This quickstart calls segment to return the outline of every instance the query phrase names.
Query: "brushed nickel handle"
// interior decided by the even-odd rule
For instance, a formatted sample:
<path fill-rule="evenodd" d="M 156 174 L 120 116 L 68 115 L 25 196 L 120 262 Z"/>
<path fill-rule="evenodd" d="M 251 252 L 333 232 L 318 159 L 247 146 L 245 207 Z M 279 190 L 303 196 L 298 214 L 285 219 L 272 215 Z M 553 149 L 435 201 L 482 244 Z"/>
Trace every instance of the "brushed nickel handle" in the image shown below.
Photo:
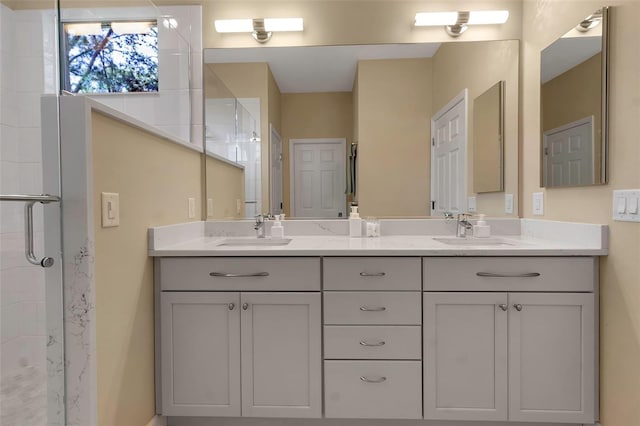
<path fill-rule="evenodd" d="M 386 272 L 370 273 L 364 272 L 360 272 L 359 276 L 360 275 L 362 277 L 382 277 L 386 276 Z"/>
<path fill-rule="evenodd" d="M 248 303 L 243 303 L 242 305 L 242 309 L 246 311 L 248 309 L 249 305 Z"/>
<path fill-rule="evenodd" d="M 269 276 L 269 272 L 263 272 L 244 274 L 222 273 L 224 272 L 211 272 L 209 275 L 213 277 L 235 278 L 248 277 L 264 277 Z"/>
<path fill-rule="evenodd" d="M 518 311 L 522 311 L 523 307 L 523 305 L 521 304 L 514 304 L 513 307 Z"/>
<path fill-rule="evenodd" d="M 381 376 L 377 378 L 373 378 L 373 379 L 366 376 L 360 376 L 360 380 L 367 383 L 381 383 L 387 380 L 387 378 L 383 376 Z"/>
<path fill-rule="evenodd" d="M 360 309 L 361 311 L 366 312 L 379 312 L 386 311 L 386 307 L 382 306 L 374 307 L 361 306 Z"/>
<path fill-rule="evenodd" d="M 382 340 L 372 343 L 367 342 L 369 341 L 363 340 L 359 342 L 360 345 L 368 347 L 380 347 L 385 345 L 386 343 L 386 342 Z"/>
<path fill-rule="evenodd" d="M 228 307 L 230 311 L 234 310 L 235 306 L 235 304 L 234 303 L 230 303 L 229 302 Z"/>
<path fill-rule="evenodd" d="M 542 274 L 535 272 L 530 273 L 510 274 L 505 274 L 486 272 L 477 272 L 476 275 L 480 277 L 485 277 L 508 278 L 516 278 L 537 277 L 541 275 Z"/>
<path fill-rule="evenodd" d="M 507 304 L 500 304 L 498 305 L 501 310 L 506 311 L 507 311 L 508 307 Z"/>

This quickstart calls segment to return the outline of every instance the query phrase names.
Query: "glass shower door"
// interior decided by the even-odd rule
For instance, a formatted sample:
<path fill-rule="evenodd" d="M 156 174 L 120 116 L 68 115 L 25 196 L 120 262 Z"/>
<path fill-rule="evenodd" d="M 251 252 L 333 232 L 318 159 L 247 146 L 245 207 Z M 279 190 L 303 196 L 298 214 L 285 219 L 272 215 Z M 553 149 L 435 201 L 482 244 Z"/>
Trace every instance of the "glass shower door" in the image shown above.
<path fill-rule="evenodd" d="M 27 2 L 0 2 L 0 393 L 0 425 L 65 425 L 62 287 L 62 265 L 61 252 L 58 115 L 58 46 L 57 1 L 37 3 L 40 8 L 34 8 Z"/>

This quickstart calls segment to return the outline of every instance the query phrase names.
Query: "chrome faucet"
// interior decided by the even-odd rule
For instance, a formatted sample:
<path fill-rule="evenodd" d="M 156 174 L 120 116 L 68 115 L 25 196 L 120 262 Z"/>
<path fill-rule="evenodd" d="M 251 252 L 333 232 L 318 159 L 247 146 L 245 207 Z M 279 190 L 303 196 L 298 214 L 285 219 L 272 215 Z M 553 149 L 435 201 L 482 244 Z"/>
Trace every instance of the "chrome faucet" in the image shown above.
<path fill-rule="evenodd" d="M 256 230 L 256 237 L 259 238 L 264 238 L 265 236 L 265 228 L 264 230 L 265 217 L 261 214 L 259 214 L 255 216 L 256 221 L 254 225 L 254 229 Z"/>
<path fill-rule="evenodd" d="M 463 238 L 467 238 L 467 230 L 472 229 L 472 225 L 468 220 L 471 215 L 467 213 L 459 213 L 457 216 L 456 237 Z"/>

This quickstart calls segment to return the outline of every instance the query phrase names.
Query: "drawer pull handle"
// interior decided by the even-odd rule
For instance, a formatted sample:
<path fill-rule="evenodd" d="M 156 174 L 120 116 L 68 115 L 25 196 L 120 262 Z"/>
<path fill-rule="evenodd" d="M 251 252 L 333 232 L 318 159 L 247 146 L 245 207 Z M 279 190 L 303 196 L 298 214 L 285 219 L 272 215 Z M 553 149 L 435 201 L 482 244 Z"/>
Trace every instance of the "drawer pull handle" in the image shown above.
<path fill-rule="evenodd" d="M 503 311 L 507 311 L 508 306 L 506 305 L 508 304 L 500 304 L 498 305 L 501 310 Z"/>
<path fill-rule="evenodd" d="M 366 312 L 379 312 L 386 311 L 386 307 L 382 306 L 378 307 L 373 307 L 361 306 L 360 309 L 361 311 Z"/>
<path fill-rule="evenodd" d="M 248 303 L 247 303 L 243 303 L 242 305 L 242 309 L 246 311 L 247 309 L 248 311 L 249 305 Z"/>
<path fill-rule="evenodd" d="M 229 303 L 228 305 L 228 309 L 232 311 L 233 309 L 234 311 L 235 305 L 234 303 L 233 303 Z"/>
<path fill-rule="evenodd" d="M 380 347 L 385 345 L 386 343 L 386 342 L 382 340 L 372 343 L 370 343 L 364 340 L 363 340 L 359 342 L 360 345 L 368 347 Z"/>
<path fill-rule="evenodd" d="M 487 272 L 477 272 L 476 275 L 480 277 L 485 277 L 508 278 L 518 278 L 537 277 L 541 275 L 540 273 L 534 272 L 530 273 L 512 274 L 503 274 Z"/>
<path fill-rule="evenodd" d="M 264 277 L 269 276 L 269 272 L 263 272 L 244 274 L 220 273 L 222 272 L 211 272 L 209 275 L 213 277 L 235 278 L 250 277 Z"/>
<path fill-rule="evenodd" d="M 368 383 L 381 383 L 386 381 L 388 379 L 387 378 L 383 376 L 376 378 L 372 378 L 374 379 L 365 376 L 361 376 L 360 379 L 362 381 Z"/>
<path fill-rule="evenodd" d="M 522 311 L 523 307 L 523 305 L 521 304 L 514 304 L 513 307 L 518 311 Z"/>
<path fill-rule="evenodd" d="M 386 276 L 386 272 L 370 273 L 364 272 L 360 272 L 359 276 L 360 275 L 362 277 L 382 277 Z"/>

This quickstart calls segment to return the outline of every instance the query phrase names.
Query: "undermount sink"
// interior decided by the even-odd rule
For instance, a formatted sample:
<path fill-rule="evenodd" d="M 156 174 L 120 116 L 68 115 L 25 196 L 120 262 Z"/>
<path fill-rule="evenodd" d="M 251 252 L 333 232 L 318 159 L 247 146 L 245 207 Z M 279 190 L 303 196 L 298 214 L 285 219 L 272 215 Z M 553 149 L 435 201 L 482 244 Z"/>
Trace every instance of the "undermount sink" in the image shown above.
<path fill-rule="evenodd" d="M 498 238 L 471 238 L 449 237 L 442 237 L 438 238 L 433 238 L 433 240 L 447 244 L 451 245 L 466 246 L 511 246 L 515 244 L 505 241 L 504 239 Z"/>
<path fill-rule="evenodd" d="M 289 244 L 292 240 L 289 238 L 282 239 L 260 238 L 227 238 L 217 245 L 220 246 L 283 246 Z"/>

